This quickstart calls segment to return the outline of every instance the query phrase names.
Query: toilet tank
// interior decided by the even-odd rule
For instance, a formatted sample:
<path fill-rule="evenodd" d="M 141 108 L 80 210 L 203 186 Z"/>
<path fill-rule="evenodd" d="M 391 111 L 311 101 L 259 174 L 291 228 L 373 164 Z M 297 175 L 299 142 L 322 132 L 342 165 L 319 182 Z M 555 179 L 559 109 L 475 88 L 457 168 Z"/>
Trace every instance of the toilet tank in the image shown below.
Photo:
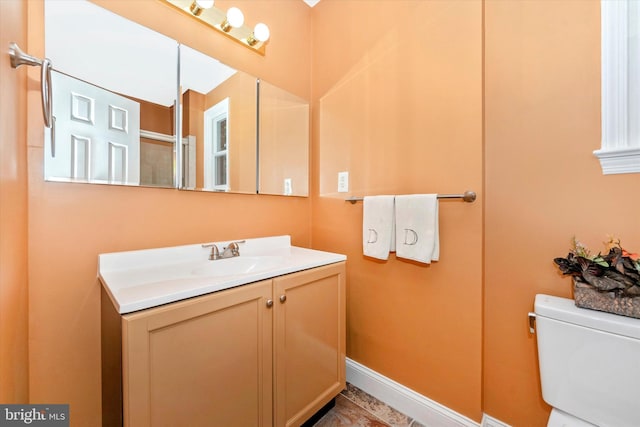
<path fill-rule="evenodd" d="M 601 427 L 640 427 L 640 319 L 632 318 L 576 307 L 573 300 L 545 295 L 537 295 L 535 299 L 536 329 L 539 363 L 543 398 L 549 405 Z"/>

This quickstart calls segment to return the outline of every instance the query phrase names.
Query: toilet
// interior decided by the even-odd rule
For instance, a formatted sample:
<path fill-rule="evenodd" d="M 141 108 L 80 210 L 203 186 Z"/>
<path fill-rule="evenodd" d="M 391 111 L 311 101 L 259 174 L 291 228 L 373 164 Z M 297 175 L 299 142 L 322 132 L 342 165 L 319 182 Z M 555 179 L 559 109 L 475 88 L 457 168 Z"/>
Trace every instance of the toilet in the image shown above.
<path fill-rule="evenodd" d="M 586 427 L 590 426 L 607 427 L 640 427 L 640 319 L 636 319 L 577 307 L 572 299 L 538 294 L 535 298 L 535 317 L 539 364 L 543 400 L 553 407 L 547 427 Z"/>

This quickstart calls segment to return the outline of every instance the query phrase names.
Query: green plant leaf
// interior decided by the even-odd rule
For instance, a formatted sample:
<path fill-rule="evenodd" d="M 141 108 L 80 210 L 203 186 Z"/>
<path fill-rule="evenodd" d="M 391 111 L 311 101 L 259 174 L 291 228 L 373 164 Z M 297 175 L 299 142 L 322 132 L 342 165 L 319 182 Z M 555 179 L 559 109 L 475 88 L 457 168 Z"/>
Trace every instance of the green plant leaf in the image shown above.
<path fill-rule="evenodd" d="M 600 254 L 591 260 L 593 261 L 593 262 L 601 266 L 605 267 L 609 267 L 609 265 Z"/>

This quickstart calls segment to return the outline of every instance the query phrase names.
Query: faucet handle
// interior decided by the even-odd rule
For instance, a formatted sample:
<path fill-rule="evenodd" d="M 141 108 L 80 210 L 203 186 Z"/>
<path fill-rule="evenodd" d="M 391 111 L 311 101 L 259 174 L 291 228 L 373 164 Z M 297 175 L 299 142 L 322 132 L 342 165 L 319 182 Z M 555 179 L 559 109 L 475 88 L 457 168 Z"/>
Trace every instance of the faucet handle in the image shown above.
<path fill-rule="evenodd" d="M 227 247 L 224 248 L 225 251 L 231 251 L 232 256 L 238 256 L 240 255 L 239 250 L 239 243 L 244 243 L 244 241 L 236 241 L 238 242 L 233 242 L 229 243 Z"/>
<path fill-rule="evenodd" d="M 211 252 L 209 256 L 209 260 L 216 260 L 220 258 L 219 250 L 215 244 L 211 243 L 209 244 L 202 244 L 202 248 L 207 248 L 211 247 Z"/>

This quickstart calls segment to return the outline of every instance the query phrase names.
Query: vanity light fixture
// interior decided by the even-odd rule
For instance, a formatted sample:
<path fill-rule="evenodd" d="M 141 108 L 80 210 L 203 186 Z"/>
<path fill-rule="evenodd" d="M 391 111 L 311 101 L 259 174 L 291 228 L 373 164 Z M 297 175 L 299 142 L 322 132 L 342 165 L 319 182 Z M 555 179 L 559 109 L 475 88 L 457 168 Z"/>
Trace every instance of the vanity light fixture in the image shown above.
<path fill-rule="evenodd" d="M 211 8 L 214 4 L 214 0 L 194 0 L 191 4 L 189 8 L 192 14 L 196 16 L 200 16 L 203 11 L 203 10 Z"/>
<path fill-rule="evenodd" d="M 244 24 L 244 16 L 241 10 L 236 7 L 229 8 L 226 13 L 214 6 L 214 0 L 164 0 L 168 3 L 177 8 L 182 12 L 190 16 L 215 29 L 252 50 L 264 55 L 266 42 L 269 40 L 270 34 L 268 26 L 263 23 L 259 23 L 252 29 Z"/>

